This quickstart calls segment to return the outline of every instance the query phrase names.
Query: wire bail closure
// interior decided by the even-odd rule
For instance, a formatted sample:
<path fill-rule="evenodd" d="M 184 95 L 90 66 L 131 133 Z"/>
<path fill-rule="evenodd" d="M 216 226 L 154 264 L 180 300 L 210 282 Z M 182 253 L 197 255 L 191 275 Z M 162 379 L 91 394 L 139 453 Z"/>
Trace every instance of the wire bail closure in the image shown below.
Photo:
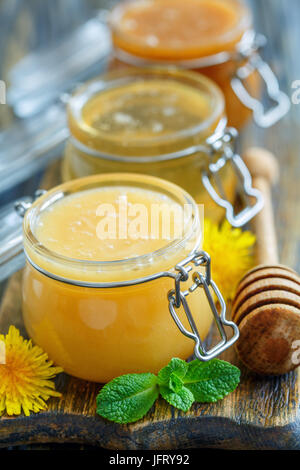
<path fill-rule="evenodd" d="M 216 154 L 220 154 L 220 158 L 215 162 L 210 162 L 206 170 L 202 174 L 202 181 L 204 186 L 215 203 L 222 207 L 226 210 L 226 218 L 233 227 L 241 227 L 250 221 L 262 208 L 264 204 L 263 197 L 260 191 L 252 186 L 252 178 L 250 173 L 242 158 L 234 150 L 234 143 L 239 133 L 233 128 L 226 128 L 223 134 L 215 140 L 211 142 L 207 141 L 210 151 L 211 160 Z M 248 204 L 240 213 L 235 214 L 233 206 L 226 197 L 223 186 L 218 175 L 219 171 L 227 164 L 231 164 L 241 184 L 244 194 L 248 198 L 254 198 L 256 202 L 252 205 Z M 211 180 L 213 180 L 219 192 L 217 192 Z"/>
<path fill-rule="evenodd" d="M 211 278 L 210 257 L 205 251 L 197 251 L 175 266 L 175 269 L 178 273 L 175 278 L 175 289 L 169 292 L 168 296 L 169 302 L 169 311 L 175 323 L 183 335 L 191 339 L 195 342 L 194 353 L 197 358 L 202 361 L 208 361 L 220 354 L 232 345 L 239 338 L 239 331 L 237 326 L 234 322 L 226 320 L 226 304 L 217 286 Z M 188 295 L 194 292 L 198 288 L 203 288 L 210 307 L 221 338 L 220 342 L 210 350 L 206 350 L 198 331 L 195 321 L 188 304 L 187 299 Z M 193 283 L 189 289 L 185 291 L 181 291 L 181 282 L 186 282 L 189 278 L 189 272 L 193 269 L 193 265 L 196 267 L 201 266 L 205 267 L 205 276 L 201 273 L 197 271 L 193 273 Z M 183 325 L 176 312 L 176 310 L 182 305 L 192 331 L 187 330 Z M 220 314 L 218 311 L 209 288 L 211 287 L 220 304 Z M 228 339 L 224 326 L 232 327 L 233 332 L 232 337 Z"/>
<path fill-rule="evenodd" d="M 27 198 L 23 198 L 19 200 L 17 200 L 14 204 L 14 209 L 17 214 L 22 218 L 24 218 L 26 212 L 38 198 L 45 194 L 48 191 L 41 189 L 37 189 L 39 190 L 36 190 L 33 197 Z"/>
<path fill-rule="evenodd" d="M 241 64 L 237 69 L 235 74 L 231 80 L 231 85 L 235 93 L 244 106 L 253 111 L 253 118 L 257 125 L 263 128 L 267 128 L 272 126 L 284 116 L 290 110 L 290 101 L 287 95 L 280 90 L 278 81 L 274 73 L 268 63 L 264 61 L 258 52 L 264 47 L 267 42 L 265 36 L 258 34 L 251 30 L 246 33 L 245 36 L 239 44 L 237 52 L 237 59 Z M 253 72 L 257 72 L 260 76 L 266 87 L 267 93 L 270 100 L 276 103 L 276 105 L 265 111 L 263 104 L 257 99 L 250 95 L 244 83 Z"/>

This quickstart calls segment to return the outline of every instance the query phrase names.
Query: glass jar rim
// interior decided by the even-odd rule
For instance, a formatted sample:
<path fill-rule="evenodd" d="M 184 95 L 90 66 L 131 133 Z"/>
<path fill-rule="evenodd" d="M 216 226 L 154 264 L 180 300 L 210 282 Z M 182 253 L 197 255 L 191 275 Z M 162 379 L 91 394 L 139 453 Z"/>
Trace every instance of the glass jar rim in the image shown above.
<path fill-rule="evenodd" d="M 186 143 L 194 139 L 203 140 L 211 135 L 212 126 L 218 127 L 222 121 L 221 126 L 224 127 L 225 100 L 222 91 L 212 80 L 196 72 L 184 71 L 171 66 L 164 67 L 151 66 L 151 67 L 136 68 L 132 67 L 103 74 L 98 78 L 90 81 L 76 89 L 70 98 L 67 106 L 69 127 L 71 134 L 70 138 L 76 147 L 92 156 L 121 161 L 141 161 L 141 158 L 162 160 L 174 158 L 173 154 L 184 150 L 191 145 Z M 85 106 L 94 95 L 128 84 L 134 83 L 138 80 L 171 80 L 176 83 L 185 84 L 210 99 L 210 109 L 207 117 L 197 124 L 166 135 L 148 138 L 132 143 L 124 143 L 122 139 L 113 137 L 110 133 L 101 131 L 86 123 L 82 122 L 82 113 Z M 168 150 L 157 153 L 158 145 L 161 149 L 165 146 Z"/>
<path fill-rule="evenodd" d="M 213 51 L 208 53 L 203 50 L 203 46 L 211 46 L 211 40 L 205 42 L 202 37 L 200 44 L 193 44 L 193 53 L 186 57 L 186 51 L 182 48 L 182 58 L 178 52 L 178 47 L 173 49 L 169 47 L 167 57 L 159 53 L 154 45 L 149 46 L 145 41 L 138 42 L 137 38 L 131 38 L 124 32 L 120 26 L 120 21 L 123 15 L 131 5 L 137 3 L 137 0 L 126 0 L 120 4 L 118 4 L 111 10 L 108 21 L 112 32 L 113 38 L 122 40 L 122 46 L 115 44 L 116 47 L 125 52 L 131 57 L 153 60 L 157 59 L 160 64 L 164 60 L 179 63 L 185 59 L 192 61 L 199 59 L 207 59 L 209 62 L 209 58 L 232 50 L 233 43 L 237 44 L 240 40 L 244 32 L 250 29 L 253 21 L 251 11 L 244 0 L 230 0 L 228 1 L 235 4 L 235 9 L 239 15 L 238 20 L 234 28 L 220 35 L 216 35 L 213 42 L 214 46 Z M 143 0 L 143 3 L 153 3 L 153 0 Z M 137 52 L 136 47 L 138 45 L 144 50 Z M 130 49 L 132 44 L 135 52 Z"/>
<path fill-rule="evenodd" d="M 77 179 L 57 186 L 36 200 L 25 214 L 23 225 L 24 243 L 25 253 L 30 263 L 46 274 L 53 274 L 43 268 L 35 259 L 47 260 L 53 266 L 67 266 L 71 271 L 82 270 L 83 267 L 91 273 L 107 272 L 116 271 L 148 266 L 150 262 L 161 257 L 177 252 L 196 236 L 195 246 L 189 251 L 192 252 L 199 247 L 202 235 L 197 203 L 188 193 L 178 186 L 163 179 L 147 175 L 124 173 L 111 173 L 102 175 L 95 175 Z M 181 204 L 188 204 L 191 208 L 190 214 L 191 220 L 187 232 L 183 234 L 182 239 L 175 239 L 168 243 L 158 250 L 135 257 L 109 261 L 96 261 L 71 258 L 52 251 L 40 242 L 35 234 L 35 224 L 40 213 L 59 200 L 69 195 L 101 187 L 106 187 L 118 186 L 145 187 L 168 195 Z M 77 275 L 74 280 L 79 281 Z"/>

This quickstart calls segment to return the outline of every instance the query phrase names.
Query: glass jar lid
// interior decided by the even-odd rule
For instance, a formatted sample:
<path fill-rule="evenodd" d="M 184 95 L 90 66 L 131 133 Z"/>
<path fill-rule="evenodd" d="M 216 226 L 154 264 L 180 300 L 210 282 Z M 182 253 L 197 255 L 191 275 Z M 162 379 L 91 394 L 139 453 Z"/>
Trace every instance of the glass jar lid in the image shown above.
<path fill-rule="evenodd" d="M 138 69 L 130 68 L 125 70 L 109 73 L 79 88 L 68 102 L 68 119 L 71 134 L 76 146 L 82 145 L 89 154 L 89 149 L 95 151 L 93 155 L 102 157 L 106 154 L 111 158 L 123 160 L 129 158 L 141 161 L 141 157 L 151 157 L 152 162 L 156 156 L 159 160 L 168 155 L 204 141 L 213 133 L 224 115 L 224 100 L 222 92 L 211 80 L 197 73 L 181 71 L 170 68 L 150 68 Z"/>
<path fill-rule="evenodd" d="M 110 17 L 110 24 L 115 47 L 137 56 L 150 59 L 172 60 L 193 59 L 232 50 L 245 32 L 250 26 L 252 21 L 251 14 L 248 8 L 240 0 L 191 0 L 187 3 L 180 0 L 129 0 L 117 6 L 113 10 Z"/>

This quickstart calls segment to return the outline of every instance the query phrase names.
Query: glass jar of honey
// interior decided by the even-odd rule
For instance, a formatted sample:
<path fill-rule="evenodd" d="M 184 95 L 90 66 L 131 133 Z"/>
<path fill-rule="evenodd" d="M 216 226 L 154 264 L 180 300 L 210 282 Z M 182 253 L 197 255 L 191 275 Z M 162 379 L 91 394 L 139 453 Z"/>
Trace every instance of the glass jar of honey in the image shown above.
<path fill-rule="evenodd" d="M 23 241 L 26 260 L 22 290 L 24 323 L 31 338 L 47 352 L 52 360 L 70 374 L 91 381 L 106 382 L 121 374 L 133 372 L 158 371 L 174 356 L 186 359 L 194 352 L 200 360 L 209 360 L 231 345 L 239 337 L 236 325 L 226 320 L 226 308 L 221 295 L 210 276 L 210 258 L 202 249 L 202 229 L 197 205 L 190 195 L 176 185 L 161 179 L 145 175 L 129 174 L 103 174 L 76 180 L 61 185 L 38 197 L 35 202 L 21 201 L 16 206 L 20 215 L 25 214 L 23 226 Z M 208 351 L 203 342 L 214 318 L 221 333 L 221 340 Z M 217 296 L 222 307 L 219 313 L 214 305 L 212 294 Z M 224 328 L 228 324 L 233 330 L 233 336 L 228 338 Z"/>
<path fill-rule="evenodd" d="M 179 0 L 128 0 L 114 7 L 109 18 L 114 48 L 114 55 L 110 65 L 112 69 L 129 65 L 142 66 L 155 64 L 176 66 L 180 68 L 195 70 L 208 76 L 218 84 L 224 93 L 229 124 L 237 128 L 241 127 L 253 113 L 254 119 L 259 126 L 268 127 L 276 122 L 289 110 L 289 98 L 279 90 L 278 83 L 270 67 L 261 59 L 258 52 L 265 42 L 265 38 L 252 30 L 252 19 L 250 11 L 241 0 L 190 0 L 186 2 Z M 277 103 L 273 108 L 265 111 L 259 99 L 262 78 L 265 82 L 270 98 Z"/>
<path fill-rule="evenodd" d="M 68 101 L 67 110 L 70 135 L 66 148 L 62 171 L 64 181 L 84 176 L 114 172 L 130 172 L 147 174 L 160 177 L 177 184 L 190 193 L 197 203 L 204 205 L 205 215 L 215 220 L 220 220 L 225 214 L 232 226 L 241 226 L 260 210 L 262 203 L 259 193 L 251 187 L 251 177 L 241 159 L 234 151 L 235 130 L 226 127 L 226 117 L 224 111 L 224 99 L 221 91 L 212 81 L 200 74 L 171 69 L 150 68 L 142 69 L 130 68 L 126 70 L 112 72 L 86 84 L 79 88 Z M 241 213 L 234 214 L 233 205 L 237 186 L 239 182 L 247 196 L 253 196 Z M 255 197 L 256 203 L 251 205 Z"/>

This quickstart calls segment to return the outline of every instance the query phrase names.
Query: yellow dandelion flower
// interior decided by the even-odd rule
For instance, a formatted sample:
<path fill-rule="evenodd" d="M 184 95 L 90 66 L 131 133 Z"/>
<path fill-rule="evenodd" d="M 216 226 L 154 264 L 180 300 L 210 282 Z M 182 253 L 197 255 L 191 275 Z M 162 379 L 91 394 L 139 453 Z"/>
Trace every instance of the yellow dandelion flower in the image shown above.
<path fill-rule="evenodd" d="M 253 248 L 255 241 L 255 235 L 248 231 L 243 231 L 238 228 L 232 228 L 226 219 L 220 226 L 205 218 L 204 225 L 204 240 L 203 249 L 209 253 L 212 261 L 211 265 L 212 273 L 212 278 L 218 286 L 223 296 L 226 301 L 233 299 L 238 283 L 243 276 L 254 264 Z"/>
<path fill-rule="evenodd" d="M 0 335 L 0 339 L 5 353 L 3 363 L 0 363 L 0 416 L 6 412 L 9 415 L 18 415 L 23 411 L 26 416 L 30 416 L 30 412 L 38 412 L 47 408 L 46 401 L 51 397 L 59 397 L 62 395 L 55 390 L 54 382 L 50 380 L 57 374 L 62 372 L 62 368 L 58 367 L 53 367 L 53 362 L 48 360 L 48 356 L 42 349 L 37 346 L 33 346 L 31 340 L 24 340 L 20 333 L 14 326 L 10 326 L 7 336 Z"/>

